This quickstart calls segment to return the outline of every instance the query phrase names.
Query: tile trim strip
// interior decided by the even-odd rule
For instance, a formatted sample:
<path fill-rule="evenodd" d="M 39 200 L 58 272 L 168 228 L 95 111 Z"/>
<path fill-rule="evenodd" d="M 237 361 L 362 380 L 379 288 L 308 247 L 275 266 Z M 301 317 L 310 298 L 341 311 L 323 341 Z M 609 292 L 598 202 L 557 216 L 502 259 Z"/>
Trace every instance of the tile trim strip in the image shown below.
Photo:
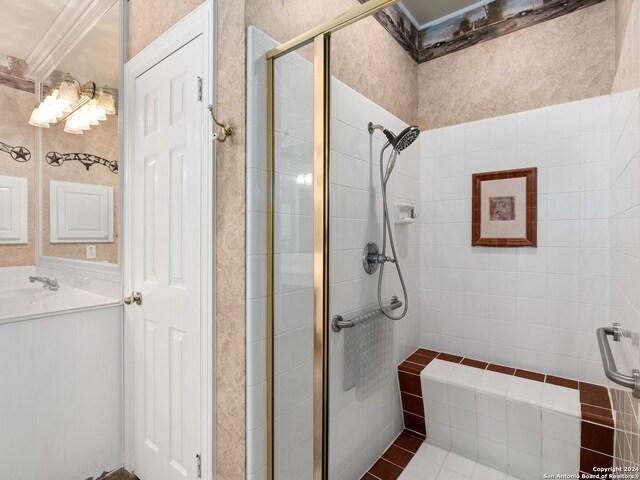
<path fill-rule="evenodd" d="M 369 480 L 373 479 L 380 480 L 396 480 L 415 455 L 426 438 L 418 436 L 413 432 L 405 429 L 366 473 L 361 478 L 361 480 Z"/>

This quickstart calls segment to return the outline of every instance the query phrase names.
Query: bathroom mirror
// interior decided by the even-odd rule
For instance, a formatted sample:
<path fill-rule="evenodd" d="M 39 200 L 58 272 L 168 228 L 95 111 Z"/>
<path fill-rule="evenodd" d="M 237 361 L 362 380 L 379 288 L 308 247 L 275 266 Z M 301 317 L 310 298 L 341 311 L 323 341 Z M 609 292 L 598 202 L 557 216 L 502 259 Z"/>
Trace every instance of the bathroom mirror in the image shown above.
<path fill-rule="evenodd" d="M 120 57 L 119 6 L 115 3 L 63 59 L 42 86 L 42 97 L 45 103 L 55 96 L 59 102 L 80 100 L 81 106 L 77 111 L 47 128 L 41 128 L 40 168 L 41 172 L 41 256 L 117 264 L 119 259 L 119 241 L 120 177 L 118 170 L 120 148 L 117 110 L 120 73 Z"/>
<path fill-rule="evenodd" d="M 125 14 L 124 0 L 31 0 L 23 2 L 0 0 L 0 147 L 0 366 L 0 382 L 4 393 L 0 397 L 0 479 L 76 479 L 97 478 L 122 467 L 122 388 L 123 330 L 121 274 L 119 264 L 120 155 L 118 101 L 121 58 L 121 16 Z"/>
<path fill-rule="evenodd" d="M 10 34 L 13 30 L 4 29 L 13 18 L 3 16 L 0 20 L 0 27 L 5 34 L 0 40 L 0 112 L 4 113 L 0 117 L 0 267 L 18 267 L 34 265 L 36 256 L 37 160 L 35 153 L 36 143 L 36 129 L 29 125 L 28 121 L 35 99 L 33 82 L 29 82 L 30 72 L 23 57 L 28 54 L 28 47 L 16 39 L 17 35 Z"/>
<path fill-rule="evenodd" d="M 49 260 L 60 265 L 60 259 L 106 264 L 114 267 L 119 263 L 120 149 L 118 105 L 121 70 L 121 4 L 116 0 L 110 4 L 81 9 L 67 0 L 52 2 L 36 1 L 6 7 L 0 26 L 5 34 L 0 41 L 0 111 L 7 112 L 0 120 L 0 267 L 31 267 Z"/>

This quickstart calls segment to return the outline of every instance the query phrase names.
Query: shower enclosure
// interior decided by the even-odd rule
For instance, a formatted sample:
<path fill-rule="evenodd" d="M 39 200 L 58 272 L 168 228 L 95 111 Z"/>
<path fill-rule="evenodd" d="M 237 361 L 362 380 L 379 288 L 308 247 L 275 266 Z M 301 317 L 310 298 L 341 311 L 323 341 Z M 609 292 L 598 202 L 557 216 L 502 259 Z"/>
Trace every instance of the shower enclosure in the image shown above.
<path fill-rule="evenodd" d="M 547 19 L 534 27 L 469 46 L 465 52 L 448 52 L 448 60 L 415 61 L 385 28 L 402 18 L 394 1 L 370 0 L 336 19 L 282 45 L 268 35 L 295 31 L 286 18 L 268 18 L 267 11 L 256 7 L 248 30 L 247 227 L 247 475 L 251 480 L 439 478 L 541 478 L 545 474 L 593 474 L 604 469 L 637 464 L 637 424 L 620 425 L 619 418 L 631 418 L 626 405 L 636 405 L 629 392 L 607 384 L 595 331 L 618 321 L 620 335 L 599 335 L 606 362 L 626 377 L 637 365 L 637 348 L 625 333 L 638 330 L 636 307 L 630 300 L 637 289 L 626 272 L 636 244 L 627 226 L 637 218 L 637 201 L 625 195 L 638 164 L 638 89 L 608 93 L 608 82 L 575 98 L 575 88 L 613 58 L 613 32 L 601 27 L 611 50 L 587 70 L 582 60 L 599 55 L 601 40 L 589 47 L 581 36 L 589 22 L 601 22 L 603 12 L 613 13 L 613 2 L 602 2 L 573 11 L 566 2 L 543 2 L 529 19 Z M 522 204 L 523 197 L 503 184 L 503 178 L 517 179 L 524 170 L 537 172 L 537 192 L 526 193 L 538 206 L 527 213 L 537 231 L 537 247 L 473 246 L 472 238 L 478 212 L 492 217 L 491 200 Z M 535 50 L 535 61 L 513 64 L 508 77 L 482 83 L 496 73 L 493 63 L 481 66 L 489 54 L 511 61 L 514 40 L 530 46 L 544 29 L 550 39 L 567 32 L 566 41 Z M 566 88 L 571 97 L 517 94 L 527 100 L 526 106 L 493 100 L 505 85 L 527 86 L 532 69 L 540 71 L 535 82 Z M 495 182 L 478 195 L 472 179 L 483 175 Z M 575 83 L 557 82 L 556 69 L 564 71 Z M 637 23 L 639 1 L 632 13 L 616 13 Z M 544 17 L 555 8 L 567 8 L 562 16 Z M 472 80 L 480 83 L 471 94 L 465 87 Z M 625 41 L 636 53 L 637 37 Z M 515 221 L 497 214 L 494 221 Z M 623 56 L 617 73 L 625 73 Z M 309 18 L 323 17 L 315 10 Z"/>
<path fill-rule="evenodd" d="M 251 119 L 266 145 L 267 157 L 263 165 L 252 165 L 255 180 L 263 183 L 266 198 L 256 198 L 254 211 L 264 224 L 265 249 L 256 248 L 248 269 L 265 269 L 265 291 L 253 296 L 264 308 L 266 323 L 264 346 L 267 365 L 263 384 L 266 412 L 261 432 L 265 439 L 265 478 L 339 478 L 360 477 L 399 432 L 402 421 L 396 382 L 388 370 L 386 376 L 375 379 L 379 384 L 362 403 L 353 401 L 354 389 L 346 389 L 345 364 L 352 360 L 343 346 L 359 327 L 332 331 L 332 318 L 341 315 L 354 319 L 350 326 L 378 308 L 376 290 L 380 290 L 382 313 L 389 314 L 399 306 L 395 295 L 407 304 L 407 295 L 402 296 L 404 281 L 393 265 L 415 253 L 406 246 L 418 236 L 401 227 L 398 252 L 388 252 L 389 256 L 368 259 L 374 262 L 389 262 L 379 281 L 363 269 L 363 249 L 370 241 L 382 246 L 384 225 L 393 207 L 383 215 L 382 193 L 387 186 L 393 199 L 412 205 L 420 199 L 402 193 L 406 169 L 417 168 L 418 158 L 407 153 L 399 160 L 395 177 L 380 179 L 378 154 L 391 145 L 390 164 L 420 133 L 331 76 L 331 45 L 339 30 L 397 2 L 393 0 L 371 0 L 334 20 L 280 46 L 261 32 L 250 29 L 250 48 L 256 57 L 266 51 L 266 78 L 257 73 L 255 93 L 267 105 L 266 116 Z M 405 322 L 415 323 L 410 314 L 391 328 L 383 339 L 389 365 L 408 354 L 416 345 L 403 345 L 402 352 L 392 347 L 393 335 L 404 341 L 409 334 Z M 386 125 L 388 138 L 379 131 L 369 130 L 369 122 Z M 407 312 L 406 307 L 392 315 L 402 318 Z M 409 268 L 405 274 L 414 277 L 417 271 Z M 419 262 L 414 255 L 408 265 Z M 379 416 L 380 407 L 389 415 Z M 389 131 L 402 132 L 397 138 Z M 409 296 L 418 294 L 410 288 Z"/>

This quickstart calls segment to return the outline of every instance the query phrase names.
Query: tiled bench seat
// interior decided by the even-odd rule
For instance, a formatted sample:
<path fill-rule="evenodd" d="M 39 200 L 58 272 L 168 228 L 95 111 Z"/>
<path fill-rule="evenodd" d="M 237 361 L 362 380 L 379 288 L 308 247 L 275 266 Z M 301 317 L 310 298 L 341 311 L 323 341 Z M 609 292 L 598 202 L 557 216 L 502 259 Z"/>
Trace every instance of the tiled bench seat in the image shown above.
<path fill-rule="evenodd" d="M 495 467 L 521 478 L 540 479 L 542 473 L 578 473 L 580 452 L 580 407 L 578 390 L 487 370 L 482 370 L 466 365 L 435 359 L 421 371 L 421 385 L 429 438 L 434 443 L 457 452 L 467 457 Z"/>
<path fill-rule="evenodd" d="M 519 478 L 542 478 L 543 473 L 594 473 L 597 469 L 613 466 L 613 420 L 608 390 L 604 387 L 484 362 L 420 348 L 397 367 L 402 400 L 405 431 L 363 478 L 393 479 L 399 477 L 411 456 L 397 454 L 408 436 L 420 441 L 428 437 L 428 441 L 459 452 L 470 458 L 509 472 Z M 383 476 L 378 472 L 394 472 Z"/>

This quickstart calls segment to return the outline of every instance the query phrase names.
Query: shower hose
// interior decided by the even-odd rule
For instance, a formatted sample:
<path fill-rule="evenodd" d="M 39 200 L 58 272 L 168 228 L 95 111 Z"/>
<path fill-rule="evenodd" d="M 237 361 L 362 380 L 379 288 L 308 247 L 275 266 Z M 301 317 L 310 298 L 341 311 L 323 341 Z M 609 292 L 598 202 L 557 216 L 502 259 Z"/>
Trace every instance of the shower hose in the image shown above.
<path fill-rule="evenodd" d="M 402 313 L 396 317 L 387 312 L 383 306 L 382 301 L 382 286 L 384 270 L 386 262 L 381 263 L 379 272 L 377 292 L 378 303 L 381 310 L 386 317 L 392 320 L 399 320 L 405 317 L 408 310 L 408 294 L 396 251 L 390 219 L 388 211 L 387 196 L 387 183 L 395 165 L 398 153 L 396 149 L 392 149 L 387 165 L 386 172 L 383 166 L 384 152 L 391 143 L 387 143 L 382 149 L 380 155 L 380 173 L 383 203 L 383 232 L 382 255 L 386 257 L 387 233 L 389 237 L 389 244 L 391 248 L 395 265 L 403 292 L 404 301 L 403 305 L 404 307 Z"/>

